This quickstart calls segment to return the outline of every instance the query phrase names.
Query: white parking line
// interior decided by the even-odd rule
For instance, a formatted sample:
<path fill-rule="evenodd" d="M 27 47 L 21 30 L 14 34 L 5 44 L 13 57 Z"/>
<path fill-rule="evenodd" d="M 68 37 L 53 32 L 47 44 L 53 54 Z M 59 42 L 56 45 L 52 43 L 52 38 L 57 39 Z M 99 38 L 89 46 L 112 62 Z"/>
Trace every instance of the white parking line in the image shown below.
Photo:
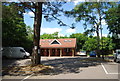
<path fill-rule="evenodd" d="M 108 72 L 103 64 L 101 62 L 102 67 L 106 74 L 120 74 L 120 73 L 108 73 Z"/>
<path fill-rule="evenodd" d="M 102 67 L 106 74 L 108 74 L 108 73 L 103 64 L 101 62 Z"/>
<path fill-rule="evenodd" d="M 23 81 L 34 75 L 34 73 L 30 75 L 21 80 L 22 81 Z"/>

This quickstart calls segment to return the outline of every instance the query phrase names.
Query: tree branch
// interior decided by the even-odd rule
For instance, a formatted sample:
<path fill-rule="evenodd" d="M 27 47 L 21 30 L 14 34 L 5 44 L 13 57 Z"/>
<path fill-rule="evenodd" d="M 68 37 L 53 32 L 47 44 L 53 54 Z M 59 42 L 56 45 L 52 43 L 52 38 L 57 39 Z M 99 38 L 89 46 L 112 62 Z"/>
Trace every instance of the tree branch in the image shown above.
<path fill-rule="evenodd" d="M 59 22 L 61 23 L 58 23 L 62 26 L 65 26 L 72 27 L 64 23 L 59 19 L 53 15 L 51 16 Z"/>
<path fill-rule="evenodd" d="M 25 8 L 29 9 L 31 11 L 35 14 L 35 11 L 31 8 L 33 7 L 29 5 L 25 2 L 21 2 L 21 4 L 25 5 Z M 34 6 L 35 6 L 35 5 L 34 4 Z"/>

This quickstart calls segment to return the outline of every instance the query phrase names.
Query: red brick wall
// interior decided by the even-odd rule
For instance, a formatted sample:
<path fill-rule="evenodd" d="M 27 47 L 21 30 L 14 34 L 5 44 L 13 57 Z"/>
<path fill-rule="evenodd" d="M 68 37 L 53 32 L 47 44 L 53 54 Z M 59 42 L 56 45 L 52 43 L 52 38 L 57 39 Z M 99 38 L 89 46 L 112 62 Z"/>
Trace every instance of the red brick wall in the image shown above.
<path fill-rule="evenodd" d="M 60 56 L 60 49 L 52 48 L 42 48 L 41 51 L 41 55 L 44 56 L 49 56 L 49 49 L 50 51 L 50 56 Z M 75 52 L 74 54 L 76 53 L 75 48 L 71 48 L 68 50 L 68 52 L 64 50 L 66 49 L 62 48 L 61 47 L 62 51 L 62 56 L 72 56 L 72 49 L 74 49 L 74 53 Z"/>

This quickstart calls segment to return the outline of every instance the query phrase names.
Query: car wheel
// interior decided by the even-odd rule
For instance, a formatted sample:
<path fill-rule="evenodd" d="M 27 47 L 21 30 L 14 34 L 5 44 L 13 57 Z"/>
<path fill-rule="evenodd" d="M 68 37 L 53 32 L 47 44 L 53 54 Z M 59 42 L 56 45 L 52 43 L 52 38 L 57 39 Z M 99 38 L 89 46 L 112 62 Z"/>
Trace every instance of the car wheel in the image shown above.
<path fill-rule="evenodd" d="M 116 62 L 116 59 L 114 59 L 114 62 Z"/>
<path fill-rule="evenodd" d="M 24 59 L 28 58 L 25 54 Z"/>
<path fill-rule="evenodd" d="M 119 63 L 119 61 L 120 60 L 116 59 L 116 63 Z"/>
<path fill-rule="evenodd" d="M 7 59 L 7 57 L 5 56 L 1 57 L 4 59 Z"/>

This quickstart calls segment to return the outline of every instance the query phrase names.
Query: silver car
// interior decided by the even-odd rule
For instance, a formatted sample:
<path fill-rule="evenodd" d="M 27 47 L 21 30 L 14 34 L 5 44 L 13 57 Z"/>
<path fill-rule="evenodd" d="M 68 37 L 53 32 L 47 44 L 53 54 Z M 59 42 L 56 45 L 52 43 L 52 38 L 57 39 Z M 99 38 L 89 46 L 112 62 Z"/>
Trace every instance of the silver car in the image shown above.
<path fill-rule="evenodd" d="M 115 54 L 114 52 L 114 62 L 120 62 L 120 49 L 117 49 Z"/>

